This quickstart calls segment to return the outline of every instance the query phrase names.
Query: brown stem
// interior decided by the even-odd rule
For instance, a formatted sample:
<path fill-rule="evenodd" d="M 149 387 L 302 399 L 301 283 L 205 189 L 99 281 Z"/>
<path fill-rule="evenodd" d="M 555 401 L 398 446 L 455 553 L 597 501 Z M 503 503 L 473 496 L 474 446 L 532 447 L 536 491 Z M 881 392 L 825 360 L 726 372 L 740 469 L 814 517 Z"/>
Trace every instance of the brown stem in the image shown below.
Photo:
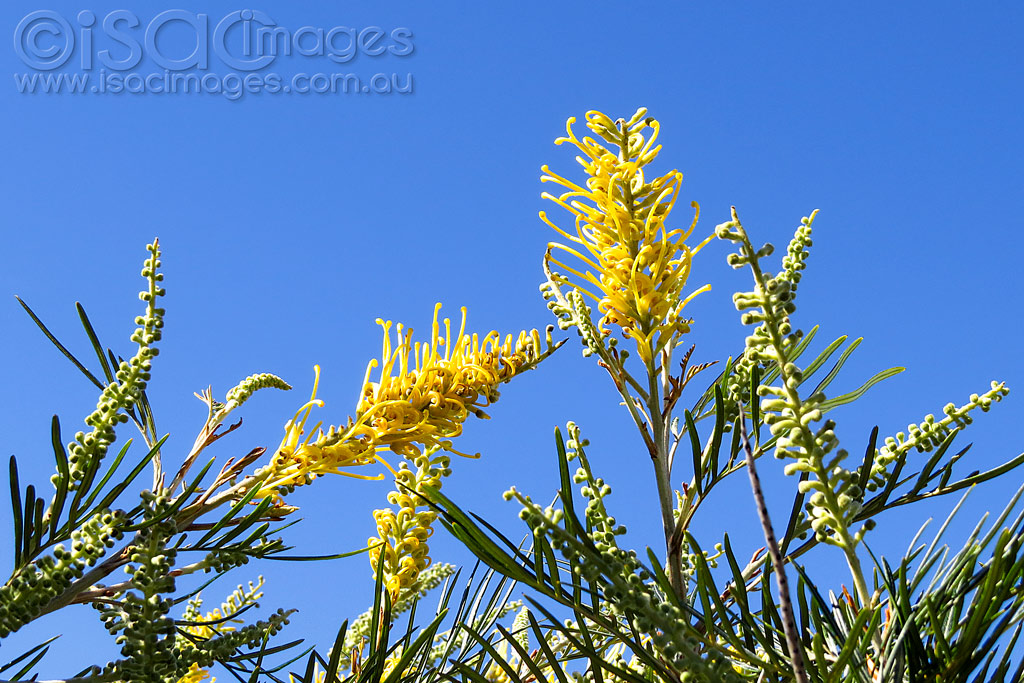
<path fill-rule="evenodd" d="M 782 556 L 773 530 L 759 478 L 756 470 L 754 457 L 746 429 L 745 419 L 741 418 L 739 423 L 747 467 L 758 514 L 772 563 L 779 593 L 780 611 L 795 679 L 798 683 L 807 683 L 808 679 L 803 658 L 803 652 L 794 616 L 788 583 Z M 742 417 L 742 405 L 739 413 Z"/>

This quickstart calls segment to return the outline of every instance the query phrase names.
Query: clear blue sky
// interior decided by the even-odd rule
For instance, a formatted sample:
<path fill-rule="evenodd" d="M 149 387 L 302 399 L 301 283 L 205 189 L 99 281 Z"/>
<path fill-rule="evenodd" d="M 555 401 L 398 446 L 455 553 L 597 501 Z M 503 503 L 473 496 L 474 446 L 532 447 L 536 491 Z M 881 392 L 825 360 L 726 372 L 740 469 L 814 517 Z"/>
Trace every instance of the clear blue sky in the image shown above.
<path fill-rule="evenodd" d="M 964 472 L 990 467 L 1021 452 L 1020 424 L 1024 373 L 1020 356 L 1022 153 L 1022 9 L 1014 2 L 724 5 L 717 3 L 551 3 L 361 2 L 296 5 L 270 0 L 257 7 L 282 26 L 409 28 L 413 52 L 335 62 L 325 57 L 282 57 L 269 71 L 413 75 L 412 94 L 247 94 L 234 102 L 220 94 L 22 94 L 11 79 L 0 91 L 3 140 L 0 297 L 4 455 L 17 454 L 25 478 L 45 485 L 50 466 L 49 419 L 58 412 L 69 435 L 95 402 L 93 389 L 46 343 L 12 297 L 19 293 L 77 353 L 89 353 L 72 304 L 83 301 L 104 341 L 125 353 L 138 309 L 139 270 L 146 242 L 159 235 L 165 252 L 167 327 L 150 392 L 171 460 L 187 450 L 204 415 L 192 392 L 211 384 L 219 394 L 253 371 L 277 372 L 297 387 L 291 394 L 261 393 L 244 410 L 245 426 L 211 451 L 224 458 L 278 443 L 282 425 L 308 394 L 314 362 L 322 365 L 323 419 L 341 422 L 351 412 L 367 360 L 379 353 L 378 316 L 403 321 L 426 333 L 436 300 L 453 316 L 465 304 L 473 330 L 541 328 L 550 321 L 538 291 L 541 256 L 553 233 L 538 220 L 541 164 L 577 174 L 571 152 L 553 145 L 567 118 L 595 108 L 622 117 L 645 105 L 664 127 L 660 170 L 677 167 L 685 172 L 682 198 L 702 204 L 698 234 L 708 234 L 735 204 L 754 238 L 783 246 L 801 217 L 820 207 L 815 243 L 796 321 L 805 329 L 820 322 L 822 344 L 841 334 L 866 337 L 837 387 L 850 389 L 881 368 L 905 364 L 907 372 L 872 391 L 860 405 L 839 413 L 839 436 L 852 452 L 862 452 L 871 425 L 892 433 L 1003 378 L 1015 391 L 962 440 L 976 443 Z M 546 501 L 556 485 L 551 428 L 572 418 L 584 427 L 597 468 L 614 485 L 613 503 L 637 547 L 658 542 L 657 515 L 647 457 L 603 374 L 571 343 L 545 366 L 507 386 L 489 422 L 469 425 L 459 447 L 485 453 L 481 461 L 458 461 L 446 491 L 517 535 L 516 510 L 499 496 L 512 483 Z M 249 566 L 268 578 L 264 606 L 300 608 L 288 635 L 327 644 L 342 619 L 366 609 L 371 583 L 368 561 L 361 557 L 328 565 Z M 303 552 L 354 550 L 374 531 L 370 510 L 383 504 L 387 487 L 331 477 L 293 496 L 306 520 L 291 538 Z M 729 296 L 750 281 L 725 265 L 726 246 L 714 243 L 699 256 L 692 282 L 715 287 L 692 306 L 697 360 L 722 359 L 742 347 L 743 334 Z M 57 630 L 66 635 L 42 670 L 44 677 L 70 674 L 113 648 L 92 610 L 79 608 L 23 631 L 4 652 Z M 698 520 L 706 547 L 733 526 L 743 555 L 760 545 L 748 491 L 741 485 Z M 97 27 L 111 10 L 128 9 L 146 22 L 166 8 L 209 14 L 211 28 L 237 6 L 212 1 L 169 6 L 142 3 L 96 6 L 95 47 L 123 57 L 128 48 L 101 42 Z M 877 551 L 900 553 L 920 521 L 948 505 L 888 516 L 868 539 Z M 0 32 L 10 37 L 26 14 L 48 8 L 74 23 L 83 5 L 53 0 L 45 6 L 15 0 L 0 9 Z M 963 527 L 1008 498 L 1021 479 L 1015 474 L 975 495 L 962 517 Z M 464 563 L 466 556 L 439 533 L 435 559 Z M 785 504 L 783 481 L 769 458 L 763 466 L 775 501 Z M 32 73 L 11 47 L 0 50 L 3 72 Z M 166 52 L 183 56 L 181 23 L 164 34 Z M 139 72 L 162 72 L 147 53 Z M 42 35 L 34 45 L 44 52 L 55 37 Z M 228 71 L 211 55 L 208 72 Z M 233 586 L 207 592 L 214 603 Z"/>

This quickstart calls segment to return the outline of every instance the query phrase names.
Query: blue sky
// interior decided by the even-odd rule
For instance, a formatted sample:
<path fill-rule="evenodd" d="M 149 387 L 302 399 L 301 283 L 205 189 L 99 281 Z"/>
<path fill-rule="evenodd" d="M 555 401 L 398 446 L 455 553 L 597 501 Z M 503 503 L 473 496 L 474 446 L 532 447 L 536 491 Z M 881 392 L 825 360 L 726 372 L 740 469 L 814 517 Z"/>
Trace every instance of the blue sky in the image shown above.
<path fill-rule="evenodd" d="M 538 220 L 541 164 L 579 177 L 571 152 L 553 145 L 567 118 L 595 108 L 622 117 L 644 105 L 663 125 L 659 170 L 684 171 L 683 198 L 702 204 L 698 234 L 707 234 L 736 207 L 754 239 L 784 245 L 802 216 L 821 208 L 796 323 L 805 329 L 819 323 L 821 345 L 842 334 L 866 338 L 836 387 L 851 389 L 879 369 L 900 365 L 909 368 L 839 415 L 838 435 L 854 454 L 862 451 L 872 425 L 889 434 L 986 388 L 993 378 L 1024 388 L 1020 348 L 1022 156 L 1020 6 L 1009 2 L 727 6 L 709 3 L 647 3 L 641 8 L 583 3 L 350 2 L 297 5 L 269 0 L 258 7 L 280 26 L 408 28 L 412 54 L 359 55 L 348 62 L 291 55 L 264 72 L 413 75 L 411 94 L 246 94 L 234 101 L 220 94 L 24 94 L 11 80 L 1 89 L 5 158 L 0 171 L 5 246 L 0 256 L 1 381 L 7 392 L 0 428 L 25 477 L 44 485 L 50 468 L 49 419 L 57 412 L 70 435 L 96 402 L 92 388 L 46 343 L 12 297 L 21 295 L 74 351 L 87 355 L 72 304 L 82 301 L 104 341 L 124 353 L 138 308 L 139 270 L 146 242 L 159 235 L 165 253 L 167 326 L 150 393 L 171 459 L 189 448 L 204 415 L 192 392 L 210 385 L 221 394 L 253 371 L 276 372 L 297 387 L 291 394 L 262 393 L 244 408 L 245 426 L 210 452 L 224 458 L 278 443 L 284 423 L 308 395 L 315 362 L 322 366 L 323 419 L 340 423 L 351 413 L 367 361 L 380 352 L 379 316 L 427 330 L 437 300 L 452 317 L 466 305 L 472 330 L 542 328 L 550 319 L 538 292 L 541 255 L 554 234 Z M 580 356 L 574 339 L 542 368 L 508 385 L 489 422 L 468 425 L 460 447 L 485 454 L 480 461 L 458 461 L 446 492 L 516 534 L 516 510 L 499 496 L 511 483 L 543 500 L 556 488 L 551 429 L 571 419 L 581 424 L 635 546 L 659 543 L 653 481 L 641 445 L 603 372 Z M 370 601 L 370 568 L 363 557 L 326 565 L 249 566 L 268 578 L 264 607 L 299 607 L 289 635 L 323 643 Z M 355 550 L 374 531 L 370 509 L 383 505 L 387 486 L 330 478 L 293 496 L 306 520 L 290 538 L 302 552 Z M 715 287 L 692 305 L 697 360 L 722 359 L 741 348 L 744 333 L 729 299 L 750 277 L 725 266 L 726 245 L 714 243 L 699 255 L 691 282 Z M 26 644 L 58 629 L 66 634 L 42 669 L 44 677 L 72 673 L 112 647 L 91 610 L 77 607 L 58 623 L 45 621 L 17 635 Z M 125 8 L 145 22 L 169 8 L 209 14 L 211 25 L 240 7 L 225 3 L 83 5 L 53 0 L 46 5 L 19 1 L 5 3 L 0 24 L 8 36 L 31 11 L 49 9 L 73 23 L 84 8 L 99 18 Z M 1020 397 L 1013 393 L 969 431 L 971 469 L 985 469 L 1019 454 Z M 745 554 L 760 544 L 748 490 L 739 485 L 705 512 L 697 527 L 708 546 L 728 527 Z M 948 503 L 886 517 L 868 540 L 880 552 L 900 553 L 921 521 L 948 508 Z M 963 527 L 1009 498 L 1021 479 L 1016 473 L 975 493 L 962 515 Z M 762 474 L 784 508 L 788 483 L 766 459 Z M 439 533 L 434 558 L 459 563 L 469 558 Z M 162 48 L 184 57 L 182 24 L 168 28 Z M 32 73 L 12 48 L 0 52 L 4 72 Z M 148 52 L 139 72 L 161 72 Z M 208 72 L 227 72 L 213 56 Z"/>

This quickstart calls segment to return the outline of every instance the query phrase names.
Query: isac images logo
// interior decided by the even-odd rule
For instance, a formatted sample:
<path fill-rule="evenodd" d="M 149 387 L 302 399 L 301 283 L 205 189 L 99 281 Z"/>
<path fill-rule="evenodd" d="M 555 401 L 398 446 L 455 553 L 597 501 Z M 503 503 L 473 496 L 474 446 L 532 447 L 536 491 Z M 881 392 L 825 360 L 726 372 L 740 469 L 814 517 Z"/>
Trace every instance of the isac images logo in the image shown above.
<path fill-rule="evenodd" d="M 14 52 L 29 71 L 14 73 L 15 85 L 21 94 L 118 95 L 183 95 L 216 94 L 235 101 L 249 95 L 407 95 L 413 93 L 413 73 L 376 70 L 387 65 L 392 67 L 415 53 L 414 35 L 410 28 L 370 26 L 303 26 L 293 29 L 280 25 L 264 11 L 245 9 L 217 16 L 177 9 L 165 10 L 148 19 L 123 8 L 101 16 L 84 9 L 71 19 L 51 10 L 39 10 L 26 15 L 14 30 Z M 284 65 L 309 64 L 316 71 L 287 69 Z"/>

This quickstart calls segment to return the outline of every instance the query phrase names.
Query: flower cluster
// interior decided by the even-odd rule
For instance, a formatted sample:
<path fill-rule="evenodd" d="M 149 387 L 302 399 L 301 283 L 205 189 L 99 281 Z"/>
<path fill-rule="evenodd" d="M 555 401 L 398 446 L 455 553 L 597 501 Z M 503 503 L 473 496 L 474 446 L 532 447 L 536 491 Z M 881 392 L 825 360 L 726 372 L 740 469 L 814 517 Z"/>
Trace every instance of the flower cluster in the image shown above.
<path fill-rule="evenodd" d="M 396 478 L 396 490 L 388 493 L 388 502 L 398 507 L 397 512 L 389 508 L 375 510 L 373 514 L 377 527 L 377 536 L 368 539 L 367 544 L 370 548 L 369 558 L 375 572 L 379 566 L 383 574 L 383 582 L 395 603 L 404 589 L 415 587 L 421 572 L 430 564 L 427 542 L 433 531 L 432 526 L 438 514 L 430 508 L 418 509 L 426 504 L 418 494 L 424 485 L 440 489 L 442 477 L 450 473 L 450 457 L 429 451 L 414 458 L 415 471 L 411 470 L 406 462 L 400 463 Z"/>
<path fill-rule="evenodd" d="M 379 452 L 389 451 L 413 459 L 421 453 L 420 447 L 453 451 L 451 440 L 461 434 L 463 424 L 470 414 L 486 419 L 483 409 L 499 398 L 498 386 L 536 365 L 556 349 L 548 332 L 544 346 L 537 330 L 503 338 L 493 331 L 482 337 L 465 334 L 466 310 L 462 308 L 462 321 L 457 335 L 453 338 L 450 319 L 439 322 L 440 303 L 435 307 L 431 340 L 424 343 L 412 343 L 412 329 L 397 324 L 397 341 L 392 342 L 392 323 L 378 320 L 384 331 L 382 358 L 369 362 L 355 417 L 342 427 L 329 427 L 325 433 L 318 424 L 308 431 L 305 426 L 313 408 L 324 404 L 316 397 L 319 371 L 311 398 L 285 426 L 286 434 L 268 466 L 258 473 L 263 479 L 258 496 L 280 495 L 281 490 L 309 483 L 314 477 L 329 473 L 361 478 L 374 478 L 348 471 L 376 462 L 389 466 Z M 378 382 L 370 379 L 373 368 L 381 367 Z"/>
<path fill-rule="evenodd" d="M 421 453 L 417 443 L 428 448 L 440 447 L 453 452 L 451 440 L 461 434 L 463 424 L 470 413 L 484 419 L 489 416 L 482 410 L 499 398 L 498 386 L 534 366 L 554 350 L 549 336 L 543 349 L 539 331 L 522 332 L 515 338 L 510 334 L 502 338 L 494 330 L 481 339 L 477 334 L 466 335 L 466 309 L 462 308 L 462 319 L 458 333 L 453 339 L 451 321 L 445 318 L 443 335 L 438 318 L 441 305 L 436 304 L 430 342 L 412 343 L 412 329 L 396 325 L 396 344 L 392 345 L 391 322 L 377 321 L 383 328 L 384 335 L 379 382 L 370 382 L 370 374 L 378 361 L 369 364 L 357 412 L 356 424 L 362 427 L 361 432 L 378 445 L 385 445 L 397 454 L 413 458 Z"/>
<path fill-rule="evenodd" d="M 971 395 L 968 402 L 958 408 L 954 403 L 948 403 L 943 410 L 945 417 L 937 421 L 931 413 L 919 424 L 909 424 L 907 434 L 899 431 L 895 437 L 887 437 L 882 447 L 876 451 L 869 478 L 865 485 L 870 491 L 885 486 L 888 481 L 890 465 L 912 449 L 916 449 L 921 452 L 928 452 L 939 447 L 951 434 L 959 431 L 969 425 L 973 420 L 969 413 L 978 407 L 985 413 L 991 408 L 993 402 L 999 402 L 1009 391 L 1004 382 L 991 381 L 990 390 L 981 395 L 975 394 Z"/>
<path fill-rule="evenodd" d="M 398 508 L 374 511 L 378 536 L 369 539 L 371 563 L 375 570 L 382 565 L 384 581 L 393 603 L 417 588 L 421 573 L 430 563 L 427 543 L 436 512 L 416 509 L 424 504 L 417 494 L 425 484 L 439 489 L 442 477 L 450 473 L 448 456 L 437 452 L 444 450 L 463 455 L 451 446 L 470 414 L 487 419 L 484 409 L 499 398 L 499 385 L 534 367 L 557 348 L 548 329 L 544 345 L 537 330 L 502 337 L 493 331 L 482 337 L 466 333 L 466 311 L 463 307 L 461 324 L 454 336 L 450 319 L 439 320 L 440 304 L 434 310 L 431 338 L 426 342 L 412 342 L 413 329 L 379 320 L 384 333 L 381 359 L 369 362 L 355 414 L 346 425 L 322 430 L 320 423 L 307 430 L 306 425 L 313 408 L 324 405 L 317 397 L 319 367 L 311 398 L 285 426 L 286 434 L 267 466 L 257 472 L 258 497 L 277 497 L 328 472 L 358 478 L 374 478 L 351 471 L 376 462 L 385 466 L 395 475 L 396 487 L 387 500 Z M 381 453 L 391 451 L 407 460 L 394 471 Z M 370 379 L 375 367 L 381 368 L 376 382 Z"/>
<path fill-rule="evenodd" d="M 378 478 L 345 471 L 349 468 L 357 468 L 377 462 L 384 462 L 377 454 L 373 443 L 367 439 L 353 435 L 351 429 L 340 432 L 332 426 L 324 434 L 319 423 L 307 432 L 306 423 L 314 407 L 323 407 L 323 401 L 317 398 L 320 372 L 319 366 L 315 366 L 314 386 L 311 397 L 285 425 L 285 436 L 266 467 L 256 472 L 256 476 L 263 479 L 258 497 L 279 496 L 282 489 L 286 491 L 291 487 L 307 484 L 317 477 L 326 474 L 337 474 L 361 479 Z"/>
<path fill-rule="evenodd" d="M 66 549 L 63 543 L 56 545 L 50 555 L 42 555 L 17 571 L 0 589 L 0 638 L 5 638 L 42 614 L 47 605 L 56 599 L 76 581 L 82 578 L 89 567 L 93 567 L 123 536 L 123 529 L 129 521 L 121 510 L 100 509 L 72 533 L 70 547 Z"/>
<path fill-rule="evenodd" d="M 139 298 L 147 304 L 145 314 L 136 318 L 137 327 L 130 339 L 139 347 L 130 360 L 120 360 L 114 379 L 102 390 L 97 407 L 85 420 L 86 425 L 91 428 L 89 433 L 77 432 L 74 441 L 68 444 L 68 458 L 71 478 L 68 485 L 70 490 L 76 490 L 84 484 L 89 486 L 99 464 L 116 438 L 115 425 L 128 421 L 127 413 L 136 403 L 143 393 L 150 378 L 153 360 L 159 353 L 156 343 L 161 340 L 165 309 L 157 306 L 158 298 L 165 295 L 165 289 L 157 284 L 163 280 L 163 274 L 157 271 L 161 264 L 158 239 L 146 246 L 151 256 L 145 260 L 141 275 L 148 280 L 148 289 L 139 293 Z"/>
<path fill-rule="evenodd" d="M 189 601 L 183 620 L 190 623 L 182 629 L 189 634 L 201 638 L 208 639 L 225 632 L 229 632 L 237 630 L 233 624 L 242 624 L 242 619 L 232 617 L 245 607 L 256 604 L 263 594 L 261 589 L 265 580 L 260 576 L 255 584 L 250 581 L 247 589 L 240 585 L 227 597 L 220 607 L 201 615 L 200 610 L 203 602 L 200 596 L 196 596 Z"/>
<path fill-rule="evenodd" d="M 690 273 L 692 257 L 709 241 L 710 237 L 693 248 L 686 243 L 697 223 L 698 206 L 690 227 L 671 229 L 665 225 L 681 189 L 682 173 L 674 170 L 648 181 L 643 170 L 658 154 L 661 145 L 655 146 L 660 125 L 641 108 L 628 120 L 613 121 L 601 112 L 591 111 L 586 114 L 586 125 L 608 144 L 609 148 L 589 137 L 577 138 L 572 128 L 575 118 L 567 120 L 567 137 L 557 138 L 556 143 L 570 142 L 583 153 L 577 159 L 589 177 L 584 188 L 544 167 L 542 181 L 553 182 L 568 190 L 557 197 L 547 193 L 543 195 L 571 213 L 575 221 L 575 235 L 560 228 L 541 211 L 541 219 L 576 246 L 550 243 L 547 260 L 580 279 L 572 285 L 596 301 L 603 316 L 599 326 L 606 334 L 610 325 L 619 325 L 625 336 L 636 340 L 639 356 L 647 363 L 676 336 L 689 332 L 691 320 L 682 316 L 685 305 L 708 285 L 684 296 L 683 291 Z M 554 248 L 567 253 L 582 261 L 584 273 L 551 256 Z M 554 274 L 555 282 L 570 284 L 564 276 Z"/>

